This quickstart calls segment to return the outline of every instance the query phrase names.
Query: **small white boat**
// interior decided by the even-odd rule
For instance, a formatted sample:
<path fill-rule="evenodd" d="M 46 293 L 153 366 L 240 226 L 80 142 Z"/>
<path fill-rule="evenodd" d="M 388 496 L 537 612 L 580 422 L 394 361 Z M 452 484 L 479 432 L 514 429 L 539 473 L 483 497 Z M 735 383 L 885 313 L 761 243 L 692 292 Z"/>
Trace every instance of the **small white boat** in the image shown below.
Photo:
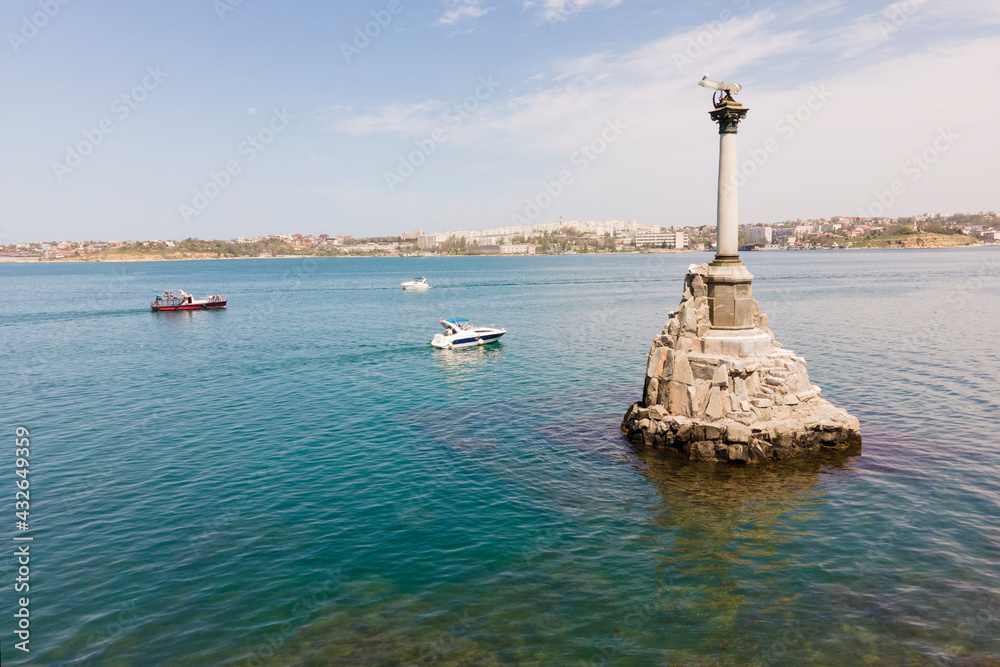
<path fill-rule="evenodd" d="M 420 277 L 411 281 L 403 282 L 400 284 L 403 290 L 425 290 L 431 287 L 426 281 L 425 277 Z"/>
<path fill-rule="evenodd" d="M 498 341 L 501 336 L 507 333 L 507 329 L 487 326 L 476 326 L 467 319 L 456 318 L 448 320 L 443 319 L 440 321 L 445 330 L 445 334 L 436 334 L 430 344 L 436 348 L 449 349 L 464 348 L 488 344 Z"/>

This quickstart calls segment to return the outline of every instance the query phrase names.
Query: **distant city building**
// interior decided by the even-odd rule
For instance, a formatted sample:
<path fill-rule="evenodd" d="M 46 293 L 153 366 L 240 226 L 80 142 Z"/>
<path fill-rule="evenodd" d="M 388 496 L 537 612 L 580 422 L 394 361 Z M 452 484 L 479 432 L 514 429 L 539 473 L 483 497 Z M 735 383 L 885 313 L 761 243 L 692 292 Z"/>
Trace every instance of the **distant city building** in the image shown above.
<path fill-rule="evenodd" d="M 489 245 L 466 245 L 466 254 L 471 255 L 484 255 L 501 254 L 501 246 L 491 244 Z"/>
<path fill-rule="evenodd" d="M 635 236 L 635 243 L 636 247 L 655 247 L 684 248 L 686 244 L 687 238 L 685 233 L 680 231 L 649 231 L 647 232 L 638 232 Z"/>
<path fill-rule="evenodd" d="M 769 227 L 751 227 L 746 229 L 746 234 L 748 242 L 752 245 L 770 245 L 773 240 L 773 229 Z"/>
<path fill-rule="evenodd" d="M 796 238 L 795 228 L 783 228 L 781 229 L 775 229 L 772 234 L 772 243 L 780 245 L 786 245 L 793 242 Z"/>
<path fill-rule="evenodd" d="M 423 234 L 422 228 L 414 231 L 408 232 L 401 234 L 400 238 L 405 241 L 410 240 L 418 240 Z"/>
<path fill-rule="evenodd" d="M 499 246 L 501 254 L 523 254 L 534 255 L 536 251 L 536 246 L 529 244 L 510 244 Z"/>
<path fill-rule="evenodd" d="M 418 247 L 422 249 L 435 249 L 441 244 L 452 238 L 455 234 L 448 232 L 438 232 L 440 233 L 426 234 L 422 234 L 418 239 Z"/>

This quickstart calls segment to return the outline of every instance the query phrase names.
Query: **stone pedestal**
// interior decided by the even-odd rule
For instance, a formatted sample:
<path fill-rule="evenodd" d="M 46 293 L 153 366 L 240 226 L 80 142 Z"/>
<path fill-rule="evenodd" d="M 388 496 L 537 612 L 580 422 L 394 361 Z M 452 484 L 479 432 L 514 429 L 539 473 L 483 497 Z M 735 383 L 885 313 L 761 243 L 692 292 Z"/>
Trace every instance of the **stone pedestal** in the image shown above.
<path fill-rule="evenodd" d="M 713 282 L 715 267 L 705 264 L 690 266 L 680 307 L 673 311 L 662 333 L 655 337 L 649 353 L 642 400 L 629 407 L 621 429 L 634 442 L 676 450 L 693 459 L 745 463 L 790 457 L 807 450 L 823 447 L 843 448 L 861 441 L 859 421 L 820 397 L 821 389 L 810 382 L 805 360 L 775 342 L 766 317 L 752 296 L 738 294 L 744 278 L 751 277 L 744 267 L 723 274 L 740 280 Z M 724 310 L 734 301 L 733 317 L 744 327 L 727 329 L 715 326 L 712 288 Z"/>

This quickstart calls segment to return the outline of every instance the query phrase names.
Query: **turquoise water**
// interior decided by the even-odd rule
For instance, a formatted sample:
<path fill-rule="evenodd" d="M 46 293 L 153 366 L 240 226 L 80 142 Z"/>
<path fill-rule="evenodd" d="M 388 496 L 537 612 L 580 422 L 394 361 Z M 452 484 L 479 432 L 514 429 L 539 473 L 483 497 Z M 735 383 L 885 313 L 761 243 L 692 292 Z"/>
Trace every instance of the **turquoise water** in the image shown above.
<path fill-rule="evenodd" d="M 15 559 L 0 561 L 3 664 L 83 665 L 567 664 L 604 665 L 998 664 L 1000 660 L 1000 400 L 1000 249 L 948 251 L 747 253 L 755 291 L 780 342 L 809 359 L 811 380 L 862 420 L 863 450 L 757 469 L 692 464 L 623 442 L 617 427 L 640 390 L 649 344 L 679 300 L 684 270 L 708 254 L 493 258 L 259 260 L 117 264 L 0 265 L 1 428 L 8 433 L 0 480 L 7 490 L 0 535 L 13 553 L 13 428 L 32 429 L 32 653 L 13 650 Z M 436 351 L 426 344 L 450 315 L 510 329 L 500 345 L 463 351 Z M 230 296 L 224 312 L 150 313 L 147 302 L 168 287 Z M 402 292 L 397 284 L 420 274 L 436 287 L 424 293 Z"/>

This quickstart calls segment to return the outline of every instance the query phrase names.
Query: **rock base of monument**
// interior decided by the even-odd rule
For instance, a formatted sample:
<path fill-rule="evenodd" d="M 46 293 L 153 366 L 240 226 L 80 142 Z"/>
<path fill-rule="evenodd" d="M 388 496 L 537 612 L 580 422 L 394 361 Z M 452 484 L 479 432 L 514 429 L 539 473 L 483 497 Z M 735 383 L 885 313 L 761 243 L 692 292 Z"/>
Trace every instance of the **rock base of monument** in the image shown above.
<path fill-rule="evenodd" d="M 686 277 L 684 295 L 678 309 L 672 312 L 663 332 L 655 337 L 648 358 L 643 399 L 629 407 L 621 428 L 632 442 L 675 450 L 694 460 L 748 463 L 791 457 L 818 448 L 843 448 L 861 443 L 859 420 L 820 397 L 820 388 L 809 381 L 806 360 L 776 343 L 768 327 L 767 316 L 760 313 L 757 301 L 753 300 L 753 329 L 735 332 L 711 330 L 706 279 L 711 269 L 704 264 L 691 266 Z"/>

